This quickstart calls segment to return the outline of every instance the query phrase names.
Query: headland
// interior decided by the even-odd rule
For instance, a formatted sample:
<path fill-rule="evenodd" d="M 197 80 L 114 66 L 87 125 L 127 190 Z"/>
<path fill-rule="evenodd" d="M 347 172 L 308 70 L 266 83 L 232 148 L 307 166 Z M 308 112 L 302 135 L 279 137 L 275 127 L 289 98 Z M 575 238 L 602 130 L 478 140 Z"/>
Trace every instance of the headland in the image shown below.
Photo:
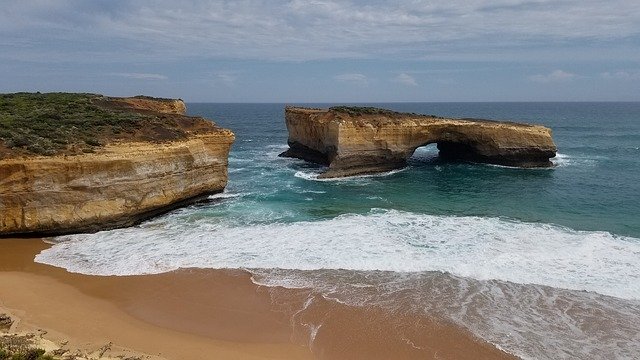
<path fill-rule="evenodd" d="M 200 199 L 223 190 L 227 182 L 228 153 L 234 140 L 233 133 L 204 118 L 184 115 L 186 107 L 182 100 L 156 99 L 148 97 L 118 98 L 92 94 L 41 93 L 19 93 L 0 95 L 0 227 L 0 236 L 17 235 L 53 235 L 78 232 L 89 232 L 132 225 L 151 216 Z"/>

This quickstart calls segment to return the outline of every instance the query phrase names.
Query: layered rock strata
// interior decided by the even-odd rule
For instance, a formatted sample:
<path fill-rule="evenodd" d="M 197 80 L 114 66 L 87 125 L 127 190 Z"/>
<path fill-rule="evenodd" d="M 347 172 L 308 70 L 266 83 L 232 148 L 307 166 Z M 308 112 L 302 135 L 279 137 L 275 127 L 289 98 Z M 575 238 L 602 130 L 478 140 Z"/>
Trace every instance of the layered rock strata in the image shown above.
<path fill-rule="evenodd" d="M 328 178 L 383 172 L 403 167 L 418 147 L 437 142 L 440 157 L 448 159 L 487 163 L 518 167 L 548 167 L 553 165 L 549 159 L 555 156 L 556 148 L 549 129 L 544 126 L 484 120 L 444 118 L 433 116 L 399 113 L 381 109 L 337 107 L 326 110 L 294 107 L 287 107 L 284 113 L 289 134 L 288 143 L 290 148 L 280 156 L 298 158 L 328 166 L 328 170 L 319 177 Z"/>
<path fill-rule="evenodd" d="M 0 160 L 0 235 L 35 234 L 60 234 L 78 232 L 90 232 L 135 224 L 143 219 L 223 190 L 227 182 L 228 153 L 234 140 L 234 133 L 201 118 L 193 118 L 180 115 L 177 124 L 185 124 L 186 134 L 184 138 L 158 141 L 115 141 L 98 148 L 92 153 L 76 155 L 32 156 L 11 157 Z M 179 108 L 182 101 L 170 103 L 164 100 L 155 108 L 152 100 L 145 97 L 143 111 L 157 111 L 164 108 L 172 114 L 185 112 Z"/>

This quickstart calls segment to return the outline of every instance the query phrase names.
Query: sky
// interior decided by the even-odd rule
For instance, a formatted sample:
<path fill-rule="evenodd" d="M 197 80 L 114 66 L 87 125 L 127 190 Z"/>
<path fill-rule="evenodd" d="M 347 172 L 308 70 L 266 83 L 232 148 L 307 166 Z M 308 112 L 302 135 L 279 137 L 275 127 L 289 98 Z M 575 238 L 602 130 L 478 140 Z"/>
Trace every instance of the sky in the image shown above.
<path fill-rule="evenodd" d="M 530 0 L 360 1 L 247 0 L 227 1 L 130 1 L 0 0 L 0 92 L 35 91 L 93 92 L 116 96 L 146 95 L 184 99 L 188 102 L 289 102 L 504 101 L 640 101 L 640 0 Z"/>

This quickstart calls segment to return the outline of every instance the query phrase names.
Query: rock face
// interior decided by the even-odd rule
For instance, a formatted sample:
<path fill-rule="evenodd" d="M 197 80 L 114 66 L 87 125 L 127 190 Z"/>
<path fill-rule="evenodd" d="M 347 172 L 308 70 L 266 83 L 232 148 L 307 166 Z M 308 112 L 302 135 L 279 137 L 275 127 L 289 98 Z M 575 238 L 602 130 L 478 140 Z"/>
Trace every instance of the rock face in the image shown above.
<path fill-rule="evenodd" d="M 280 156 L 298 158 L 330 166 L 328 170 L 320 176 L 324 178 L 339 177 L 382 172 L 403 167 L 418 147 L 436 142 L 442 158 L 521 167 L 548 167 L 552 165 L 549 159 L 555 156 L 556 148 L 551 135 L 551 130 L 543 126 L 472 119 L 454 119 L 431 116 L 398 113 L 381 109 L 336 107 L 327 110 L 289 107 L 285 111 L 286 124 L 289 132 L 289 149 Z"/>
<path fill-rule="evenodd" d="M 166 141 L 116 141 L 99 148 L 93 153 L 69 156 L 65 155 L 18 157 L 0 159 L 0 235 L 33 234 L 60 234 L 76 232 L 90 232 L 122 226 L 129 226 L 153 215 L 223 190 L 227 182 L 228 153 L 234 140 L 234 133 L 203 119 L 180 116 L 178 123 L 189 124 L 186 138 Z M 142 111 L 166 111 L 173 113 L 184 113 L 184 103 L 180 101 L 170 102 L 162 99 L 156 107 L 151 99 L 144 98 Z M 133 104 L 141 104 L 133 97 Z M 120 99 L 126 102 L 131 99 Z"/>

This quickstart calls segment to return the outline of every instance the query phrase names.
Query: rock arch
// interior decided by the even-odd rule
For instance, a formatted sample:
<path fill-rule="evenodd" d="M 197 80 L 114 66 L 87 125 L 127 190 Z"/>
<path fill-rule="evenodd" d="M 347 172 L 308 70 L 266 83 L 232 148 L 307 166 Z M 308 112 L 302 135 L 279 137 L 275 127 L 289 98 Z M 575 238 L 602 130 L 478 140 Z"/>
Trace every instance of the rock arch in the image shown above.
<path fill-rule="evenodd" d="M 320 176 L 324 178 L 340 177 L 381 172 L 404 167 L 416 148 L 437 142 L 440 156 L 445 158 L 521 167 L 548 167 L 552 165 L 549 159 L 555 156 L 556 148 L 551 135 L 551 130 L 544 126 L 474 119 L 457 119 L 415 114 L 398 113 L 382 109 L 370 108 L 339 107 L 327 109 L 313 109 L 288 106 L 285 110 L 286 123 L 289 133 L 289 149 L 280 156 L 298 158 L 326 165 L 330 168 Z"/>

